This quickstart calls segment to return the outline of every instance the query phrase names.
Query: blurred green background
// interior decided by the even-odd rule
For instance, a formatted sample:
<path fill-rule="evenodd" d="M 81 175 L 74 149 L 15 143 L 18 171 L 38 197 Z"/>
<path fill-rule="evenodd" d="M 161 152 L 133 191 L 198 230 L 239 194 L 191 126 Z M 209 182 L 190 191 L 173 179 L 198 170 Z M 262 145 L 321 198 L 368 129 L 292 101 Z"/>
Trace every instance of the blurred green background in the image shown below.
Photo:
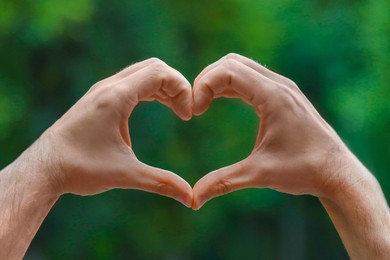
<path fill-rule="evenodd" d="M 253 1 L 247 0 L 192 1 L 174 0 L 113 1 L 93 0 L 0 0 L 0 169 L 10 163 L 89 89 L 91 85 L 133 63 L 151 57 L 157 57 L 181 71 L 191 82 L 204 67 L 230 52 L 236 52 L 254 59 L 275 71 L 294 80 L 328 122 L 334 127 L 351 149 L 378 178 L 388 199 L 390 195 L 389 161 L 390 157 L 390 1 L 384 0 L 328 1 L 274 0 Z M 269 190 L 251 189 L 237 192 L 212 200 L 196 213 L 167 198 L 135 190 L 115 190 L 91 197 L 65 195 L 56 204 L 43 224 L 26 255 L 26 259 L 287 259 L 346 259 L 347 255 L 333 226 L 317 198 L 309 196 L 292 196 Z M 170 110 L 155 102 L 140 104 L 130 119 L 130 130 L 136 155 L 146 163 L 176 172 L 192 185 L 207 172 L 245 158 L 253 147 L 259 121 L 252 108 L 237 100 L 221 100 L 214 101 L 208 113 L 189 122 L 180 121 Z"/>

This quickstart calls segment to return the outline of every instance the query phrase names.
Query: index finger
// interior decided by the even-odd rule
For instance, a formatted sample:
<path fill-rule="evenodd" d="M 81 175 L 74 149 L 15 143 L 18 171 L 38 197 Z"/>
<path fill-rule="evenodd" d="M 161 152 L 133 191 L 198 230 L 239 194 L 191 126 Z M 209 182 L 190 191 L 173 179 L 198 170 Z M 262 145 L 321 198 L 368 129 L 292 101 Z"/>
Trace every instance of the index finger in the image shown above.
<path fill-rule="evenodd" d="M 121 80 L 115 84 L 119 91 L 121 96 L 125 98 L 128 101 L 126 103 L 131 105 L 131 110 L 141 101 L 149 101 L 155 99 L 172 109 L 176 114 L 184 120 L 190 119 L 192 115 L 192 90 L 190 84 L 181 73 L 161 61 L 157 60 Z"/>
<path fill-rule="evenodd" d="M 261 113 L 261 106 L 269 100 L 275 98 L 275 86 L 277 83 L 268 78 L 242 63 L 233 59 L 224 59 L 212 68 L 206 68 L 207 72 L 202 72 L 195 82 L 194 87 L 194 100 L 193 113 L 198 116 L 207 110 L 213 99 L 221 96 L 226 97 L 235 97 L 239 98 L 255 107 L 256 111 Z"/>

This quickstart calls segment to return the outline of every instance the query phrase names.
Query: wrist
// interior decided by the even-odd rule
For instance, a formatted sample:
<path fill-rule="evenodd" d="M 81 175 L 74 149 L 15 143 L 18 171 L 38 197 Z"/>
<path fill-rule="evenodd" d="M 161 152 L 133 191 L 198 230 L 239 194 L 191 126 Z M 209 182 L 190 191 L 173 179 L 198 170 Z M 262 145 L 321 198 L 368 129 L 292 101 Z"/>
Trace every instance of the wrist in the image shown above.
<path fill-rule="evenodd" d="M 35 141 L 30 147 L 21 154 L 19 158 L 14 161 L 9 167 L 13 174 L 20 175 L 19 181 L 29 189 L 47 195 L 47 197 L 52 197 L 57 199 L 62 194 L 61 189 L 61 182 L 59 179 L 60 166 L 53 150 L 49 132 L 45 132 L 42 136 Z"/>
<path fill-rule="evenodd" d="M 41 140 L 38 140 L 23 153 L 12 163 L 0 172 L 0 203 L 1 207 L 0 218 L 0 259 L 21 259 L 26 251 L 32 239 L 36 233 L 43 220 L 60 195 L 54 187 L 53 183 L 50 179 L 50 165 L 42 155 Z"/>
<path fill-rule="evenodd" d="M 334 187 L 333 193 L 328 193 L 326 197 L 320 197 L 320 201 L 325 208 L 340 235 L 347 250 L 351 258 L 372 259 L 386 259 L 390 252 L 390 239 L 388 235 L 390 231 L 390 211 L 384 195 L 378 182 L 374 176 L 353 156 L 352 160 L 344 167 L 342 172 L 339 173 L 342 177 Z"/>
<path fill-rule="evenodd" d="M 333 153 L 329 155 L 325 164 L 320 170 L 322 175 L 326 176 L 321 188 L 320 198 L 324 198 L 337 204 L 343 201 L 353 200 L 357 197 L 359 197 L 361 193 L 365 193 L 378 190 L 378 184 L 375 178 L 357 158 L 345 146 L 345 148 Z"/>

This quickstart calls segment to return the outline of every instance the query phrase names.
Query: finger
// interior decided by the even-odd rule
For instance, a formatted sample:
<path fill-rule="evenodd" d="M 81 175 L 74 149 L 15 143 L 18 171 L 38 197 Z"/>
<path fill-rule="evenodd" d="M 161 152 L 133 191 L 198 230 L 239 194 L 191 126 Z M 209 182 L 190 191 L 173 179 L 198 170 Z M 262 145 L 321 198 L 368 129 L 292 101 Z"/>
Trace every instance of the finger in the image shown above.
<path fill-rule="evenodd" d="M 224 58 L 225 57 L 223 57 L 209 65 L 202 70 L 197 76 L 194 81 L 194 85 L 196 85 L 196 84 L 199 80 L 201 78 L 211 70 L 218 66 L 220 63 L 221 65 L 221 63 Z"/>
<path fill-rule="evenodd" d="M 255 172 L 253 172 L 251 167 L 247 160 L 243 160 L 235 164 L 219 169 L 215 171 L 211 172 L 202 178 L 194 185 L 193 192 L 194 196 L 192 208 L 197 211 L 201 207 L 208 201 L 213 198 L 244 188 L 256 187 L 255 180 Z"/>
<path fill-rule="evenodd" d="M 267 77 L 273 81 L 283 83 L 289 86 L 293 87 L 295 86 L 299 92 L 299 90 L 293 82 L 289 79 L 268 69 L 255 61 L 239 54 L 234 53 L 230 53 L 217 61 L 211 64 L 204 69 L 197 77 L 195 81 L 194 85 L 207 73 L 222 63 L 227 60 L 235 60 L 262 74 L 263 76 Z M 222 97 L 235 98 L 240 96 L 233 90 L 224 90 L 223 93 L 215 95 L 216 96 L 213 98 Z M 248 100 L 242 99 L 245 102 L 249 104 Z"/>
<path fill-rule="evenodd" d="M 162 88 L 149 98 L 144 100 L 149 101 L 156 100 L 161 103 L 172 109 L 176 114 L 184 120 L 189 120 L 192 116 L 192 91 L 189 82 L 184 88 L 180 88 L 180 87 L 166 90 Z M 187 112 L 184 115 L 183 112 Z"/>
<path fill-rule="evenodd" d="M 308 105 L 312 106 L 310 102 L 302 92 L 298 86 L 291 80 L 288 78 L 273 71 L 258 63 L 253 60 L 241 55 L 233 53 L 232 53 L 224 57 L 227 59 L 232 59 L 236 60 L 258 72 L 272 80 L 281 84 L 301 94 L 301 97 L 304 99 L 305 103 L 310 104 Z"/>
<path fill-rule="evenodd" d="M 251 59 L 236 53 L 229 53 L 217 61 L 212 64 L 208 66 L 199 74 L 195 80 L 195 82 L 199 79 L 205 74 L 220 64 L 225 60 L 230 59 L 235 60 L 249 67 L 268 78 L 277 82 L 291 84 L 291 80 L 277 73 L 270 70 L 264 66 L 263 66 L 259 63 Z"/>
<path fill-rule="evenodd" d="M 275 97 L 275 90 L 276 83 L 259 73 L 245 65 L 233 59 L 225 59 L 225 60 L 210 70 L 197 80 L 194 86 L 194 100 L 193 113 L 198 116 L 207 110 L 213 99 L 220 96 L 231 97 L 234 95 L 239 98 L 255 107 L 257 109 L 268 100 Z M 228 92 L 228 96 L 224 94 Z"/>
<path fill-rule="evenodd" d="M 131 65 L 123 69 L 119 72 L 98 82 L 88 90 L 87 94 L 94 90 L 95 89 L 100 87 L 103 85 L 109 84 L 111 85 L 134 73 L 147 66 L 153 63 L 158 62 L 158 58 L 151 58 L 146 60 L 145 60 Z"/>
<path fill-rule="evenodd" d="M 244 64 L 249 67 L 268 78 L 276 82 L 279 82 L 283 84 L 287 84 L 290 85 L 292 81 L 289 79 L 281 75 L 270 70 L 264 66 L 253 60 L 239 54 L 231 53 L 223 57 L 226 59 L 233 59 Z"/>
<path fill-rule="evenodd" d="M 139 101 L 146 101 L 154 98 L 162 103 L 166 105 L 170 103 L 170 107 L 178 116 L 184 120 L 189 120 L 192 115 L 192 94 L 191 85 L 182 74 L 167 65 L 161 61 L 157 61 L 152 63 L 127 77 L 123 79 L 117 84 L 121 90 L 121 92 L 130 104 L 134 107 Z M 170 100 L 170 102 L 166 102 L 166 98 Z"/>
<path fill-rule="evenodd" d="M 178 201 L 188 207 L 191 207 L 193 198 L 193 194 L 191 186 L 183 179 L 179 176 L 169 171 L 153 167 L 145 164 L 137 160 L 131 162 L 131 164 L 117 183 L 118 188 L 131 188 L 150 192 L 169 197 Z"/>
<path fill-rule="evenodd" d="M 317 113 L 315 109 L 307 98 L 302 92 L 298 86 L 291 80 L 288 78 L 273 71 L 258 63 L 253 60 L 241 55 L 233 53 L 227 55 L 223 58 L 228 59 L 233 59 L 242 63 L 265 76 L 266 77 L 287 87 L 301 94 L 300 96 L 303 100 L 302 101 L 309 105 L 311 107 L 312 107 L 315 112 L 314 114 L 317 118 L 321 120 L 322 117 Z"/>

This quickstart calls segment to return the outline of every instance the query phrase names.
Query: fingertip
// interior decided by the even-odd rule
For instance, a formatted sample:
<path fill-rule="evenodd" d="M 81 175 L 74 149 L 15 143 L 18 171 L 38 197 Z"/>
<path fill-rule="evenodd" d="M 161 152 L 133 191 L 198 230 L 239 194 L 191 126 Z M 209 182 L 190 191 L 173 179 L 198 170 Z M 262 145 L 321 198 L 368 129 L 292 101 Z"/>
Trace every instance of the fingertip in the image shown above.
<path fill-rule="evenodd" d="M 192 117 L 193 100 L 192 99 L 192 92 L 189 88 L 184 88 L 181 93 L 174 97 L 173 102 L 173 109 L 174 111 L 182 120 L 187 121 L 191 119 Z"/>
<path fill-rule="evenodd" d="M 196 210 L 196 211 L 200 209 L 207 201 L 208 200 L 205 195 L 204 192 L 207 191 L 206 184 L 204 185 L 202 185 L 202 179 L 201 179 L 194 185 L 193 190 L 193 198 L 192 209 Z"/>
<path fill-rule="evenodd" d="M 203 113 L 194 107 L 193 106 L 192 114 L 195 116 L 199 116 L 203 114 Z"/>
<path fill-rule="evenodd" d="M 196 211 L 200 210 L 200 208 L 205 204 L 203 203 L 199 203 L 198 201 L 198 203 L 194 201 L 193 206 L 192 204 L 192 209 Z"/>
<path fill-rule="evenodd" d="M 187 195 L 184 200 L 185 202 L 184 206 L 185 205 L 189 208 L 191 208 L 193 204 L 194 198 L 193 188 L 187 183 L 188 186 L 187 189 L 188 192 Z"/>
<path fill-rule="evenodd" d="M 184 179 L 172 172 L 150 166 L 138 161 L 138 165 L 137 167 L 138 171 L 138 176 L 137 180 L 138 184 L 135 188 L 151 192 L 165 196 L 173 199 L 181 203 L 187 207 L 191 207 L 193 202 L 193 191 L 191 186 Z"/>
<path fill-rule="evenodd" d="M 203 80 L 201 80 L 194 86 L 193 97 L 193 114 L 197 116 L 198 116 L 206 112 L 212 101 L 215 95 L 214 92 L 207 82 Z"/>
<path fill-rule="evenodd" d="M 189 111 L 185 113 L 183 113 L 180 117 L 181 119 L 185 121 L 188 121 L 192 119 L 192 113 L 193 112 Z"/>
<path fill-rule="evenodd" d="M 254 186 L 253 179 L 253 175 L 248 174 L 250 167 L 248 163 L 244 160 L 234 164 L 214 171 L 209 173 L 202 178 L 194 185 L 193 192 L 194 199 L 192 207 L 195 210 L 199 210 L 204 204 L 210 200 L 237 190 L 245 188 Z"/>
<path fill-rule="evenodd" d="M 203 112 L 195 111 L 194 109 L 193 114 L 195 116 L 200 116 L 204 113 Z"/>
<path fill-rule="evenodd" d="M 193 204 L 193 192 L 192 188 L 185 180 L 178 176 L 179 179 L 177 184 L 175 185 L 176 184 L 172 185 L 175 187 L 172 187 L 180 192 L 177 194 L 175 193 L 170 196 L 171 197 L 179 202 L 188 208 L 191 208 Z"/>
<path fill-rule="evenodd" d="M 208 108 L 211 103 L 211 99 L 207 98 L 206 96 L 202 96 L 202 94 L 195 94 L 194 96 L 193 113 L 195 116 L 199 116 L 206 112 Z"/>
<path fill-rule="evenodd" d="M 188 196 L 184 195 L 185 196 L 180 196 L 173 198 L 188 208 L 191 208 L 193 204 L 193 200 L 192 196 Z"/>
<path fill-rule="evenodd" d="M 200 208 L 193 205 L 192 204 L 192 208 L 194 211 L 198 211 Z"/>

